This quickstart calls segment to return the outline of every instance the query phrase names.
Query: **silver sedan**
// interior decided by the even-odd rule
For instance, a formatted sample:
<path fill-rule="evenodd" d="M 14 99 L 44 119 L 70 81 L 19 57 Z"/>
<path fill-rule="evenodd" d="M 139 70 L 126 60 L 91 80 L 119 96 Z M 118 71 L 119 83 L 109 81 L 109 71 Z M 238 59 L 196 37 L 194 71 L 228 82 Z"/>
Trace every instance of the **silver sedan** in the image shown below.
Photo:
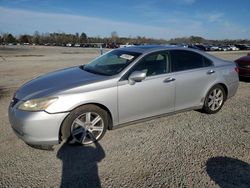
<path fill-rule="evenodd" d="M 36 145 L 52 145 L 57 144 L 64 140 L 73 143 L 88 144 L 101 139 L 104 135 L 107 129 L 112 129 L 116 127 L 130 124 L 147 119 L 191 109 L 200 109 L 209 114 L 218 112 L 222 107 L 225 101 L 236 93 L 239 84 L 238 75 L 238 70 L 235 63 L 222 60 L 203 52 L 182 48 L 158 46 L 138 46 L 134 47 L 122 48 L 113 50 L 97 58 L 88 64 L 57 71 L 37 78 L 23 85 L 15 94 L 9 106 L 9 119 L 15 133 L 26 143 Z"/>

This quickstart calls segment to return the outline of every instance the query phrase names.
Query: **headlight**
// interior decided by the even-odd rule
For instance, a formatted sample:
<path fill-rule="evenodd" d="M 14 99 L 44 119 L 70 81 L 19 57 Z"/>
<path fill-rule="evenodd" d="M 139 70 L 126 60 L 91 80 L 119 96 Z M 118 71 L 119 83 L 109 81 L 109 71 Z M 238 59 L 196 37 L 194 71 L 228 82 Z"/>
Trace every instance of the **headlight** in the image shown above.
<path fill-rule="evenodd" d="M 250 65 L 245 65 L 241 67 L 246 68 L 250 69 Z"/>
<path fill-rule="evenodd" d="M 45 98 L 41 98 L 29 100 L 25 101 L 18 106 L 18 110 L 19 109 L 26 111 L 42 111 L 46 109 L 47 108 L 59 98 L 57 97 L 47 97 Z"/>

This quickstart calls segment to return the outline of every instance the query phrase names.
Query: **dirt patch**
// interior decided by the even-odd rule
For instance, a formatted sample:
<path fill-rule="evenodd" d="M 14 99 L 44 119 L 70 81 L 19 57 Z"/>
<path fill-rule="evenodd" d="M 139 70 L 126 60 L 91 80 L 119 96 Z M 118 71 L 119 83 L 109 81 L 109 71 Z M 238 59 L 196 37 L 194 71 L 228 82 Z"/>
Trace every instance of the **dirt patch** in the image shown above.
<path fill-rule="evenodd" d="M 32 55 L 29 54 L 25 55 L 16 55 L 13 57 L 43 57 L 45 55 Z"/>
<path fill-rule="evenodd" d="M 0 86 L 0 100 L 1 100 L 7 97 L 10 97 L 16 89 L 17 88 L 6 88 L 2 86 Z"/>
<path fill-rule="evenodd" d="M 2 56 L 0 56 L 0 58 L 4 61 L 8 61 Z"/>
<path fill-rule="evenodd" d="M 97 48 L 95 52 L 94 50 L 92 51 L 84 51 L 86 52 L 78 51 L 73 51 L 65 52 L 61 52 L 61 54 L 99 54 L 97 53 L 99 52 Z"/>
<path fill-rule="evenodd" d="M 63 52 L 60 54 L 82 54 L 82 52 Z"/>

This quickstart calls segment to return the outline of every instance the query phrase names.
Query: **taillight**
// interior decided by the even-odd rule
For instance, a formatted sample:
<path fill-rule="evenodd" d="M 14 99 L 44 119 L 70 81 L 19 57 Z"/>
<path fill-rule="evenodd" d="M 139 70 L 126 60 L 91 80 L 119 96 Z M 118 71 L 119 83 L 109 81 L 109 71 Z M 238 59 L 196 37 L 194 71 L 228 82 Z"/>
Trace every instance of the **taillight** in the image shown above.
<path fill-rule="evenodd" d="M 238 74 L 239 72 L 239 68 L 237 67 L 235 67 L 235 70 Z"/>

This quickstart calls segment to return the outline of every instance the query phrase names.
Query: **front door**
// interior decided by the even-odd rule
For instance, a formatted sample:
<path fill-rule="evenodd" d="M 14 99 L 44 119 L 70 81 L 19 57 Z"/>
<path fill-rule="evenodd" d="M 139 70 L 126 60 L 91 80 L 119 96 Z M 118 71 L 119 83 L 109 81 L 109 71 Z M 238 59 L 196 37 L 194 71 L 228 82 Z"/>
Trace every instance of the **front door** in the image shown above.
<path fill-rule="evenodd" d="M 146 76 L 145 80 L 143 80 L 134 84 L 129 83 L 128 79 L 123 80 L 118 83 L 118 104 L 119 120 L 119 124 L 121 124 L 145 118 L 162 114 L 168 113 L 174 111 L 175 87 L 175 81 L 172 77 L 172 73 L 169 73 L 169 56 L 167 52 L 158 52 L 146 56 L 138 63 L 135 66 L 130 72 L 137 71 L 145 72 L 147 76 Z"/>

